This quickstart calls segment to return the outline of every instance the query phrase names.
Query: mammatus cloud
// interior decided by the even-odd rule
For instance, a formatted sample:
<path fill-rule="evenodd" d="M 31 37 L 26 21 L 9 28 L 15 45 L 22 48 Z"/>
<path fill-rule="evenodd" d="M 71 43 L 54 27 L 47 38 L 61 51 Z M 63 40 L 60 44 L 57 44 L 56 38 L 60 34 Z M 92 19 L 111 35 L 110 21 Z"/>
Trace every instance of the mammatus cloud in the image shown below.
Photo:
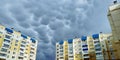
<path fill-rule="evenodd" d="M 38 45 L 37 56 L 37 60 L 55 60 L 55 43 L 59 41 L 60 40 L 70 39 L 75 37 L 80 37 L 83 35 L 89 35 L 94 33 L 105 32 L 107 33 L 110 32 L 110 27 L 107 18 L 107 9 L 111 1 L 105 0 L 107 1 L 99 0 L 63 0 L 57 1 L 59 0 L 22 0 L 18 1 L 18 0 L 11 1 L 5 0 L 1 0 L 0 5 L 0 22 L 1 24 L 6 26 L 7 27 L 12 27 L 16 29 L 14 30 L 19 30 L 25 34 L 37 38 L 39 42 Z"/>

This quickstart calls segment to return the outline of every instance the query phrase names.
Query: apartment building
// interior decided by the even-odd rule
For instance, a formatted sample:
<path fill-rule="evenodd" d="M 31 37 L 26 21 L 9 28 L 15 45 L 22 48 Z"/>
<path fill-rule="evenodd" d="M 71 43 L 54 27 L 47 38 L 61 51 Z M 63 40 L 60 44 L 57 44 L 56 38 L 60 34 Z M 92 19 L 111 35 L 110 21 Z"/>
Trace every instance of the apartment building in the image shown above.
<path fill-rule="evenodd" d="M 69 39 L 68 42 L 68 60 L 73 60 L 74 59 L 73 48 L 74 50 L 73 45 L 73 39 Z"/>
<path fill-rule="evenodd" d="M 87 41 L 87 36 L 82 36 L 81 40 L 82 44 L 81 42 L 82 50 L 83 59 L 85 60 L 89 60 L 89 56 L 88 47 L 89 49 Z"/>
<path fill-rule="evenodd" d="M 82 48 L 81 43 L 82 43 L 80 39 L 81 38 L 77 38 L 73 39 L 73 50 L 74 60 L 82 60 L 83 59 L 82 56 Z"/>
<path fill-rule="evenodd" d="M 0 60 L 36 60 L 36 56 L 37 46 L 37 40 L 34 38 L 32 38 L 23 34 L 19 32 L 15 31 L 12 29 L 7 28 L 1 25 L 0 26 Z"/>
<path fill-rule="evenodd" d="M 65 40 L 66 41 L 61 41 L 57 43 L 56 44 L 56 60 L 100 60 L 111 59 L 115 59 L 115 54 L 114 56 L 113 50 L 111 38 L 112 38 L 112 34 L 105 34 L 99 33 L 101 34 L 94 34 L 91 36 L 82 36 L 81 38 L 69 39 L 67 41 Z M 61 49 L 60 47 L 61 45 Z M 61 50 L 63 51 L 60 51 Z"/>
<path fill-rule="evenodd" d="M 112 37 L 111 41 L 112 39 L 112 44 L 114 48 L 113 50 L 115 55 L 116 60 L 117 59 L 120 59 L 120 47 L 117 46 L 120 46 L 120 3 L 117 3 L 117 1 L 114 1 L 114 4 L 110 6 L 109 5 L 108 14 L 108 18 L 111 26 L 112 32 L 113 39 Z"/>

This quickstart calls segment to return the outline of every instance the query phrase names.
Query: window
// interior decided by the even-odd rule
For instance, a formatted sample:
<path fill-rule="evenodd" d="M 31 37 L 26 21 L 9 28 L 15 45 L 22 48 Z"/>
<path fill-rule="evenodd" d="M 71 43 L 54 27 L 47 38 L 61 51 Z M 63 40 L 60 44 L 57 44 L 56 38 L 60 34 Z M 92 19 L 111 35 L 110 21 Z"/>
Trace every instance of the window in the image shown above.
<path fill-rule="evenodd" d="M 15 46 L 18 46 L 18 44 L 15 44 Z"/>
<path fill-rule="evenodd" d="M 12 36 L 5 35 L 5 38 L 10 39 L 11 37 Z"/>
<path fill-rule="evenodd" d="M 104 45 L 101 46 L 104 47 Z"/>
<path fill-rule="evenodd" d="M 76 58 L 78 57 L 76 56 L 75 56 Z"/>
<path fill-rule="evenodd" d="M 2 47 L 1 51 L 6 52 L 7 52 L 7 49 L 3 48 Z"/>
<path fill-rule="evenodd" d="M 26 42 L 24 41 L 21 42 L 24 44 L 26 44 Z"/>
<path fill-rule="evenodd" d="M 87 54 L 83 55 L 86 56 L 90 56 Z"/>
<path fill-rule="evenodd" d="M 94 43 L 101 43 L 99 41 L 95 41 Z"/>
<path fill-rule="evenodd" d="M 23 56 L 23 53 L 20 52 L 20 55 Z"/>
<path fill-rule="evenodd" d="M 63 59 L 63 57 L 60 57 L 60 59 Z"/>
<path fill-rule="evenodd" d="M 31 48 L 31 50 L 34 50 L 34 48 Z"/>
<path fill-rule="evenodd" d="M 27 56 L 24 57 L 27 58 Z"/>
<path fill-rule="evenodd" d="M 4 42 L 10 43 L 10 40 L 4 39 Z"/>
<path fill-rule="evenodd" d="M 9 48 L 9 45 L 8 44 L 4 44 L 3 47 Z"/>
<path fill-rule="evenodd" d="M 16 40 L 16 42 L 17 44 L 18 40 Z"/>
<path fill-rule="evenodd" d="M 0 56 L 6 56 L 6 54 L 2 53 L 0 53 Z"/>
<path fill-rule="evenodd" d="M 90 50 L 94 50 L 94 48 L 90 48 Z"/>
<path fill-rule="evenodd" d="M 101 49 L 96 49 L 96 51 L 101 51 Z"/>
<path fill-rule="evenodd" d="M 24 51 L 24 49 L 20 48 L 21 51 Z"/>
<path fill-rule="evenodd" d="M 95 45 L 95 47 L 100 47 L 100 44 L 96 44 L 98 45 Z"/>
<path fill-rule="evenodd" d="M 96 53 L 96 55 L 102 55 L 102 53 Z"/>
<path fill-rule="evenodd" d="M 10 51 L 7 52 L 10 53 Z"/>
<path fill-rule="evenodd" d="M 24 53 L 27 54 L 27 52 Z"/>
<path fill-rule="evenodd" d="M 29 56 L 32 57 L 32 55 Z"/>
<path fill-rule="evenodd" d="M 18 57 L 19 59 L 23 59 L 23 57 Z"/>
<path fill-rule="evenodd" d="M 16 48 L 13 49 L 16 50 Z"/>
<path fill-rule="evenodd" d="M 26 47 L 23 45 L 21 45 L 21 47 Z"/>
<path fill-rule="evenodd" d="M 111 54 L 112 56 L 112 53 Z"/>
<path fill-rule="evenodd" d="M 30 52 L 30 53 L 34 54 L 34 52 Z"/>
<path fill-rule="evenodd" d="M 6 57 L 9 58 L 9 55 Z"/>
<path fill-rule="evenodd" d="M 12 53 L 15 54 L 15 52 Z"/>
<path fill-rule="evenodd" d="M 0 31 L 0 34 L 4 33 Z"/>
<path fill-rule="evenodd" d="M 63 46 L 60 46 L 60 49 L 63 49 Z"/>

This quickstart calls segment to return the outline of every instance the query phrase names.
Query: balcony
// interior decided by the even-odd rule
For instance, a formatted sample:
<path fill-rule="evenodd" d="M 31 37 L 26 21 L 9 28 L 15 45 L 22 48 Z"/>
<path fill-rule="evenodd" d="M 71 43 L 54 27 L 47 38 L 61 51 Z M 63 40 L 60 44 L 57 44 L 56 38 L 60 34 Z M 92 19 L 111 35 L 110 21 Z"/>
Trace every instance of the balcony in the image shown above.
<path fill-rule="evenodd" d="M 87 47 L 88 45 L 87 44 L 83 44 L 82 47 Z"/>
<path fill-rule="evenodd" d="M 59 57 L 63 57 L 63 53 L 60 53 Z"/>
<path fill-rule="evenodd" d="M 88 48 L 84 48 L 86 49 L 83 49 L 83 51 L 88 51 Z"/>
<path fill-rule="evenodd" d="M 9 47 L 9 45 L 7 44 L 3 44 L 3 47 L 8 49 Z"/>
<path fill-rule="evenodd" d="M 25 48 L 21 48 L 20 46 L 20 52 L 24 52 L 25 50 Z"/>
<path fill-rule="evenodd" d="M 20 56 L 23 56 L 25 54 L 21 52 L 20 51 Z"/>
<path fill-rule="evenodd" d="M 20 42 L 25 45 L 27 43 L 24 41 Z"/>
<path fill-rule="evenodd" d="M 73 51 L 69 51 L 69 54 L 73 54 Z"/>
<path fill-rule="evenodd" d="M 89 54 L 85 54 L 84 57 L 85 58 L 89 58 Z"/>
<path fill-rule="evenodd" d="M 94 43 L 95 46 L 98 45 L 100 46 L 100 43 Z"/>
<path fill-rule="evenodd" d="M 83 54 L 89 54 L 89 52 L 88 51 L 84 51 Z"/>
<path fill-rule="evenodd" d="M 103 57 L 102 53 L 96 53 L 96 59 L 103 59 Z"/>
<path fill-rule="evenodd" d="M 1 53 L 0 54 L 0 58 L 2 58 L 6 59 L 7 54 Z"/>
<path fill-rule="evenodd" d="M 99 39 L 95 39 L 94 42 L 94 43 L 99 41 Z"/>
<path fill-rule="evenodd" d="M 100 44 L 95 44 L 95 47 L 100 47 Z"/>
<path fill-rule="evenodd" d="M 94 41 L 94 44 L 99 43 L 101 42 L 99 41 Z"/>
<path fill-rule="evenodd" d="M 3 52 L 7 52 L 7 49 L 5 48 L 1 48 L 2 53 Z"/>
<path fill-rule="evenodd" d="M 31 50 L 30 54 L 34 55 L 35 53 L 36 52 L 32 52 Z"/>
<path fill-rule="evenodd" d="M 8 39 L 4 39 L 4 42 L 9 43 L 10 43 L 10 40 Z"/>
<path fill-rule="evenodd" d="M 74 56 L 74 54 L 68 54 L 68 56 Z"/>
<path fill-rule="evenodd" d="M 10 39 L 12 37 L 9 35 L 5 35 L 6 40 L 7 39 Z"/>
<path fill-rule="evenodd" d="M 23 57 L 19 56 L 18 59 L 23 60 Z"/>

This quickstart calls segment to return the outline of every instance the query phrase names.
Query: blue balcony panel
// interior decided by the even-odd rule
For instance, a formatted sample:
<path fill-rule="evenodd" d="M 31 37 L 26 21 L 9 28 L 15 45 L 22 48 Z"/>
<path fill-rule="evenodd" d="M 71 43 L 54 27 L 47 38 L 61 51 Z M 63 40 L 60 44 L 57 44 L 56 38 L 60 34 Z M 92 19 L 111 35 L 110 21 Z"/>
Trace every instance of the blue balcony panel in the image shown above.
<path fill-rule="evenodd" d="M 87 40 L 87 36 L 82 36 L 81 39 L 83 41 Z"/>
<path fill-rule="evenodd" d="M 61 45 L 65 42 L 62 40 L 58 43 Z"/>
<path fill-rule="evenodd" d="M 27 36 L 22 34 L 21 33 L 21 37 L 25 38 L 26 40 L 27 38 Z"/>
<path fill-rule="evenodd" d="M 73 41 L 73 39 L 69 39 L 68 42 L 68 43 L 72 43 Z"/>
<path fill-rule="evenodd" d="M 6 31 L 12 33 L 13 33 L 13 30 L 9 29 L 10 28 L 5 28 Z"/>
<path fill-rule="evenodd" d="M 83 49 L 83 51 L 87 51 L 89 49 L 87 48 L 85 49 Z"/>
<path fill-rule="evenodd" d="M 95 39 L 99 38 L 99 34 L 94 34 L 93 33 L 92 38 Z"/>
<path fill-rule="evenodd" d="M 29 39 L 34 43 L 36 43 L 36 40 L 33 38 Z"/>
<path fill-rule="evenodd" d="M 82 45 L 82 47 L 87 47 L 89 45 L 84 45 L 86 44 Z"/>

